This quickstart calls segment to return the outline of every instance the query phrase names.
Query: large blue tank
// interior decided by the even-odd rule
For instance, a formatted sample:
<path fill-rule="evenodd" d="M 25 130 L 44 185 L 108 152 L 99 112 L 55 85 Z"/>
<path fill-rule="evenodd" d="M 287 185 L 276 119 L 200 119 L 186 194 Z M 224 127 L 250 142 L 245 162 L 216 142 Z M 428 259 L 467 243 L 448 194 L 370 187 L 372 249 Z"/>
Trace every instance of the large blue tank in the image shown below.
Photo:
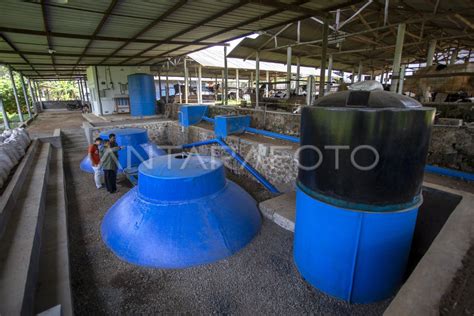
<path fill-rule="evenodd" d="M 153 75 L 147 74 L 138 73 L 136 74 L 132 74 L 128 76 L 128 89 L 130 101 L 130 112 L 132 116 L 148 116 L 156 114 L 156 91 L 155 86 L 154 79 Z"/>
<path fill-rule="evenodd" d="M 146 129 L 138 128 L 126 128 L 122 129 L 114 129 L 106 131 L 100 133 L 100 137 L 105 140 L 109 139 L 109 134 L 115 134 L 117 143 L 119 146 L 123 146 L 127 147 L 118 152 L 119 156 L 119 171 L 122 171 L 126 168 L 131 168 L 138 167 L 141 162 L 157 156 L 166 155 L 165 151 L 149 141 L 147 131 Z M 86 172 L 93 173 L 93 171 L 90 160 L 87 155 L 82 160 L 80 164 L 81 169 Z"/>
<path fill-rule="evenodd" d="M 319 98 L 314 106 L 303 108 L 301 119 L 301 147 L 299 159 L 300 166 L 297 181 L 296 214 L 294 248 L 294 259 L 299 272 L 312 285 L 330 295 L 353 303 L 368 303 L 382 300 L 394 295 L 403 281 L 419 206 L 422 202 L 421 192 L 424 166 L 426 159 L 435 109 L 422 107 L 420 103 L 408 97 L 384 91 L 345 91 Z"/>
<path fill-rule="evenodd" d="M 250 242 L 260 229 L 261 220 L 256 201 L 246 192 L 233 182 L 226 179 L 222 162 L 212 157 L 189 154 L 176 154 L 154 158 L 139 165 L 138 184 L 114 204 L 105 215 L 101 227 L 102 238 L 106 245 L 121 259 L 136 265 L 163 268 L 184 268 L 213 262 L 233 254 Z"/>

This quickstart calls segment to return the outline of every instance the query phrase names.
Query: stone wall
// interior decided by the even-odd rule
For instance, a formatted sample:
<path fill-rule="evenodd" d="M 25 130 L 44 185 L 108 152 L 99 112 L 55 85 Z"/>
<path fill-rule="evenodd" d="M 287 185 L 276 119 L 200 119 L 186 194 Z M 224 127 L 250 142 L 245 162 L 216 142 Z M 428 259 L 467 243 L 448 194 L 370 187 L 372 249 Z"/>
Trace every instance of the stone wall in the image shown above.
<path fill-rule="evenodd" d="M 470 126 L 454 127 L 434 125 L 433 132 L 428 158 L 428 163 L 438 165 L 442 167 L 450 168 L 467 172 L 474 172 L 474 140 L 473 142 L 474 127 Z M 209 116 L 236 114 L 249 115 L 252 117 L 251 124 L 252 127 L 263 129 L 283 134 L 299 136 L 300 120 L 300 115 L 284 112 L 267 111 L 243 108 L 239 108 L 231 106 L 209 106 Z M 166 105 L 169 118 L 177 119 L 179 104 L 170 104 Z"/>
<path fill-rule="evenodd" d="M 434 126 L 432 136 L 428 157 L 428 163 L 444 167 L 471 173 L 474 173 L 474 128 L 462 127 L 438 126 Z"/>

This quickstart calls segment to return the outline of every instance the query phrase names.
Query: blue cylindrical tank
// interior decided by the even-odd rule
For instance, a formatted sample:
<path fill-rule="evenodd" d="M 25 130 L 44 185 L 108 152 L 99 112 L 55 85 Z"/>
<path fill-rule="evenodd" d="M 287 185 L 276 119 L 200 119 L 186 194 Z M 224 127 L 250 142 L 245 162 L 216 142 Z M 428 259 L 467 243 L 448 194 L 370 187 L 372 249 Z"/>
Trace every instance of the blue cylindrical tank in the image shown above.
<path fill-rule="evenodd" d="M 402 283 L 409 254 L 419 205 L 423 202 L 421 193 L 423 173 L 435 110 L 431 108 L 423 108 L 420 103 L 408 97 L 384 91 L 345 91 L 319 98 L 314 106 L 303 108 L 301 119 L 301 147 L 299 161 L 300 165 L 297 183 L 294 259 L 299 272 L 312 285 L 328 294 L 353 303 L 368 303 L 386 299 L 394 294 Z"/>
<path fill-rule="evenodd" d="M 138 186 L 134 187 L 111 207 L 105 216 L 101 226 L 102 238 L 106 245 L 121 259 L 136 265 L 163 268 L 183 268 L 213 262 L 231 255 L 248 244 L 258 232 L 261 224 L 261 220 L 256 201 L 246 192 L 233 182 L 226 179 L 222 162 L 211 157 L 189 154 L 176 154 L 152 158 L 139 166 Z"/>
<path fill-rule="evenodd" d="M 132 116 L 148 116 L 156 114 L 156 91 L 155 86 L 154 79 L 153 75 L 147 74 L 138 73 L 136 74 L 132 74 L 128 76 L 128 89 L 130 101 L 130 112 Z"/>
<path fill-rule="evenodd" d="M 122 171 L 126 168 L 132 168 L 137 167 L 141 162 L 157 156 L 166 155 L 165 151 L 149 141 L 147 131 L 146 129 L 138 128 L 126 128 L 122 129 L 114 129 L 106 131 L 100 133 L 100 137 L 105 140 L 108 139 L 110 134 L 115 134 L 117 143 L 119 146 L 123 146 L 127 147 L 118 152 L 119 156 L 119 171 Z M 87 155 L 83 159 L 80 164 L 81 169 L 86 172 L 93 173 L 93 171 L 90 160 Z"/>

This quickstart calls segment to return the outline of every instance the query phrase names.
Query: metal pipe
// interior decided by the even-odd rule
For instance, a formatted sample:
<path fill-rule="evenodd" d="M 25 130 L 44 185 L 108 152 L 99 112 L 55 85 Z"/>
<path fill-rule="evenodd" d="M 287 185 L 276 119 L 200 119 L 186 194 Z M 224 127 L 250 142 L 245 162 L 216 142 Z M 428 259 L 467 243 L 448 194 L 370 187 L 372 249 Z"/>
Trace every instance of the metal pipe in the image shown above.
<path fill-rule="evenodd" d="M 328 69 L 328 75 L 327 84 L 326 93 L 329 93 L 331 89 L 332 85 L 332 77 L 333 59 L 333 55 L 331 54 L 329 54 Z"/>
<path fill-rule="evenodd" d="M 14 81 L 14 77 L 12 69 L 10 65 L 8 65 L 8 69 L 11 81 L 12 87 L 14 94 L 15 100 L 20 121 L 22 124 L 24 121 L 23 116 L 21 111 L 21 107 L 18 96 L 16 86 Z"/>
<path fill-rule="evenodd" d="M 300 78 L 300 56 L 297 56 L 296 61 L 296 75 L 295 90 L 295 94 L 298 95 L 300 94 L 300 86 L 299 82 Z"/>
<path fill-rule="evenodd" d="M 270 83 L 269 72 L 267 69 L 266 74 L 266 78 L 265 93 L 265 97 L 269 98 L 269 89 Z"/>
<path fill-rule="evenodd" d="M 249 127 L 246 127 L 245 130 L 246 132 L 250 132 L 250 133 L 263 135 L 268 137 L 280 139 L 296 143 L 300 143 L 300 139 L 297 137 L 281 134 L 264 130 L 257 129 Z"/>

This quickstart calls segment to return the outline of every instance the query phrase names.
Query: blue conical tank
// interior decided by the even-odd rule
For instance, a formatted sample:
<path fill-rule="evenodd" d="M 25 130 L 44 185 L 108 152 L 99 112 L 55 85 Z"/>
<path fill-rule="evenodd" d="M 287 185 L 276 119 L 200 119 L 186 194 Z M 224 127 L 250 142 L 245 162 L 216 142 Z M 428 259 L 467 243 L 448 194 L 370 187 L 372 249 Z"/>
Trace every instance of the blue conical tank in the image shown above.
<path fill-rule="evenodd" d="M 151 159 L 139 165 L 138 185 L 127 193 L 112 206 L 104 217 L 101 228 L 103 241 L 117 256 L 123 260 L 136 265 L 163 268 L 184 268 L 213 262 L 231 255 L 248 244 L 260 229 L 261 220 L 256 201 L 245 191 L 235 183 L 226 179 L 222 162 L 212 157 L 188 154 L 175 154 Z"/>
<path fill-rule="evenodd" d="M 120 165 L 118 171 L 122 171 L 126 168 L 137 168 L 141 162 L 157 156 L 166 155 L 165 151 L 153 143 L 149 142 L 147 131 L 146 129 L 138 128 L 124 128 L 122 129 L 114 129 L 105 131 L 100 133 L 100 137 L 105 140 L 109 139 L 109 134 L 115 134 L 117 143 L 119 146 L 123 146 L 127 147 L 118 152 Z M 86 172 L 93 173 L 91 162 L 87 155 L 81 160 L 80 169 Z"/>

